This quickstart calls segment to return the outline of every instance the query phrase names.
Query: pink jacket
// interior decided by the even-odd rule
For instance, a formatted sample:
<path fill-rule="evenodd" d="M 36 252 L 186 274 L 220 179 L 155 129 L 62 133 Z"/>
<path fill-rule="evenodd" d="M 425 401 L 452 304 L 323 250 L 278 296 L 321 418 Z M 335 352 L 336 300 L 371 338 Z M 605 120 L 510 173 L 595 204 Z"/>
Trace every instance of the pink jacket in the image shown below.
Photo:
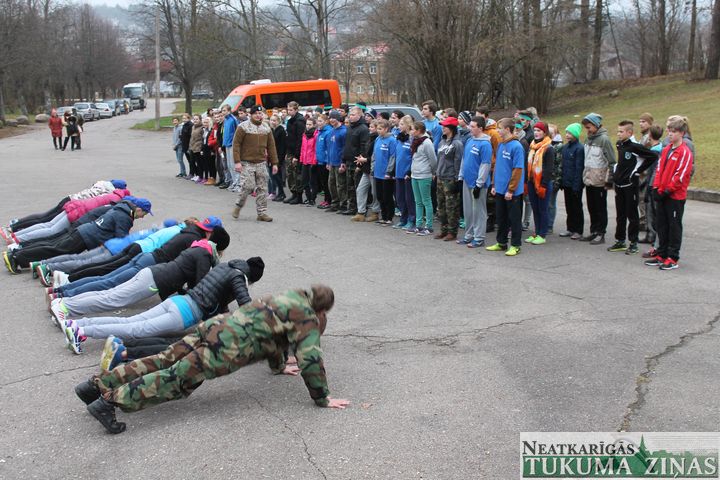
<path fill-rule="evenodd" d="M 303 132 L 302 140 L 300 156 L 299 162 L 303 165 L 317 165 L 316 150 L 316 141 L 320 131 L 316 130 L 311 138 L 308 138 L 306 134 Z"/>
<path fill-rule="evenodd" d="M 72 200 L 66 203 L 63 208 L 67 215 L 68 219 L 71 223 L 76 221 L 86 213 L 98 207 L 121 201 L 126 196 L 131 194 L 128 189 L 117 189 L 110 193 L 82 200 Z"/>

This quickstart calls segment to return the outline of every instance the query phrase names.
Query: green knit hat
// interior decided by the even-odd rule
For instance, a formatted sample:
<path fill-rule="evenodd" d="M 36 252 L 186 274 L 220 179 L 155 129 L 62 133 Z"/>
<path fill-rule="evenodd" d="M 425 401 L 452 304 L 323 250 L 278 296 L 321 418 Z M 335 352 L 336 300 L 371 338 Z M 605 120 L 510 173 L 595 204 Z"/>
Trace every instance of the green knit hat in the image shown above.
<path fill-rule="evenodd" d="M 569 133 L 579 140 L 581 132 L 582 132 L 582 126 L 578 123 L 572 123 L 566 127 L 565 132 Z"/>

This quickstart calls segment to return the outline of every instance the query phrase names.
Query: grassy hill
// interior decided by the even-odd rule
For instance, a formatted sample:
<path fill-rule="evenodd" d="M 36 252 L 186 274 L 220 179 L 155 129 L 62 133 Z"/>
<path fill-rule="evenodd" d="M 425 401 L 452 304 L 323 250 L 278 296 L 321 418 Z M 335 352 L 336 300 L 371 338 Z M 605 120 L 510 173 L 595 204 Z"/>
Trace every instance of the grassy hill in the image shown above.
<path fill-rule="evenodd" d="M 603 115 L 605 125 L 614 141 L 617 123 L 624 119 L 633 120 L 637 125 L 639 114 L 649 112 L 654 116 L 656 123 L 664 124 L 667 117 L 674 114 L 688 116 L 693 140 L 696 146 L 696 173 L 691 183 L 691 187 L 712 189 L 720 191 L 720 135 L 716 123 L 720 116 L 720 81 L 689 81 L 685 76 L 671 76 L 647 79 L 599 82 L 588 85 L 575 85 L 559 89 L 555 92 L 553 104 L 549 113 L 542 118 L 563 128 L 570 123 L 579 122 L 586 113 L 593 111 Z M 614 90 L 617 96 L 611 96 Z"/>

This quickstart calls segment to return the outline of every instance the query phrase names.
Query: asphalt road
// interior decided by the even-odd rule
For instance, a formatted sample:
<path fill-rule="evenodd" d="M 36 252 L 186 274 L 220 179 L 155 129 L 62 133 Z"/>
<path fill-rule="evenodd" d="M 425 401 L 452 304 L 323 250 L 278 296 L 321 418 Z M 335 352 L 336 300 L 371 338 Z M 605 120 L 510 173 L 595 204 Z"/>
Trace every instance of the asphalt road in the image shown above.
<path fill-rule="evenodd" d="M 718 329 L 720 310 L 717 237 L 719 205 L 688 202 L 680 270 L 665 272 L 643 266 L 641 258 L 607 253 L 605 249 L 552 236 L 546 245 L 525 247 L 516 259 L 409 235 L 371 224 L 351 224 L 347 218 L 300 206 L 269 204 L 274 223 L 257 224 L 251 203 L 236 222 L 230 216 L 233 194 L 175 179 L 176 167 L 169 134 L 128 130 L 137 120 L 152 117 L 152 109 L 87 125 L 81 152 L 54 152 L 47 130 L 1 140 L 1 221 L 49 208 L 63 196 L 88 186 L 98 179 L 125 178 L 134 194 L 151 198 L 155 215 L 137 223 L 143 227 L 168 217 L 221 215 L 233 238 L 225 258 L 261 255 L 267 264 L 265 276 L 250 292 L 257 295 L 321 281 L 335 287 L 337 300 L 323 343 L 331 394 L 354 402 L 346 411 L 315 408 L 299 378 L 272 376 L 264 362 L 203 385 L 190 398 L 132 414 L 117 413 L 129 428 L 122 436 L 108 436 L 73 393 L 73 387 L 96 370 L 102 341 L 88 341 L 83 356 L 71 355 L 49 318 L 39 284 L 26 273 L 15 277 L 0 271 L 0 433 L 0 479 L 113 478 L 352 479 L 508 479 L 517 477 L 521 431 L 720 431 Z M 555 230 L 565 223 L 561 205 Z"/>

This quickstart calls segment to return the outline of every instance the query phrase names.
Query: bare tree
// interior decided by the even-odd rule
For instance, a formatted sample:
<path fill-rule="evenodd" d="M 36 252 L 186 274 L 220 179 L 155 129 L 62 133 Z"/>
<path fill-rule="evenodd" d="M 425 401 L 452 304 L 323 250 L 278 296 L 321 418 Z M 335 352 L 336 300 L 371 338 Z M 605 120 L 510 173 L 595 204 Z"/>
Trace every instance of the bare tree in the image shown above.
<path fill-rule="evenodd" d="M 705 78 L 709 80 L 716 79 L 718 78 L 720 67 L 720 0 L 715 0 L 712 13 L 712 23 L 710 41 L 708 52 L 708 59 L 705 72 Z"/>
<path fill-rule="evenodd" d="M 603 4 L 602 0 L 596 0 L 595 7 L 592 57 L 591 80 L 598 80 L 600 73 L 603 25 Z"/>

